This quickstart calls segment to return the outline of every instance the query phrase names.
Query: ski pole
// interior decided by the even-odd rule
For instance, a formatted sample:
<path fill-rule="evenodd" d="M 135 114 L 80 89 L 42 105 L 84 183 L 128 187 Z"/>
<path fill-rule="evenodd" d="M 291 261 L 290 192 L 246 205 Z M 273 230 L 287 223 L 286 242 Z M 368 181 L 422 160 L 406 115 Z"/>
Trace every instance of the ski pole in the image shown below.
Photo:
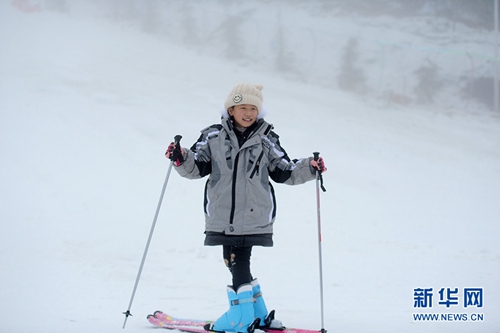
<path fill-rule="evenodd" d="M 321 321 L 321 328 L 320 333 L 326 333 L 324 326 L 324 312 L 323 289 L 323 278 L 322 255 L 322 244 L 321 225 L 320 202 L 320 188 L 325 192 L 326 190 L 323 185 L 323 178 L 321 173 L 318 169 L 316 172 L 316 188 L 317 210 L 317 218 L 318 240 L 319 266 L 320 291 L 320 299 Z M 318 161 L 320 152 L 314 152 L 313 155 L 315 161 Z"/>
<path fill-rule="evenodd" d="M 125 316 L 123 327 L 123 330 L 126 325 L 128 317 L 132 315 L 130 311 L 140 279 L 145 262 L 151 241 L 154 231 L 159 213 L 171 171 L 173 164 L 172 160 L 169 165 L 165 180 L 162 189 L 150 231 L 147 241 L 138 272 L 134 286 L 129 304 L 127 311 L 123 312 Z M 174 139 L 176 146 L 179 146 L 182 136 L 176 135 Z"/>

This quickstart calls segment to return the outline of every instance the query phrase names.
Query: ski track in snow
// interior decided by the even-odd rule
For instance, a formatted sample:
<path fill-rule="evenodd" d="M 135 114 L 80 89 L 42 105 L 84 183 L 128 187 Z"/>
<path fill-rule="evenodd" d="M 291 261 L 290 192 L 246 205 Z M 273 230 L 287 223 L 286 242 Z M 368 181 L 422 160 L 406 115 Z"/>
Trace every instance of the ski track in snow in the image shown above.
<path fill-rule="evenodd" d="M 484 111 L 471 112 L 442 110 L 431 107 L 386 108 L 346 93 L 283 79 L 274 74 L 202 56 L 133 29 L 100 20 L 46 12 L 25 15 L 3 1 L 0 5 L 0 95 L 0 224 L 0 332 L 123 332 L 121 327 L 149 230 L 168 165 L 163 153 L 173 136 L 180 133 L 187 148 L 198 138 L 200 129 L 219 121 L 219 111 L 229 89 L 240 81 L 262 83 L 268 119 L 274 126 L 291 158 L 306 157 L 319 150 L 329 169 L 324 176 L 327 192 L 321 195 L 323 240 L 325 327 L 331 332 L 498 332 L 500 303 L 500 246 L 497 238 L 500 233 L 500 116 Z M 202 181 L 189 181 L 172 172 L 160 216 L 126 330 L 130 332 L 151 332 L 145 316 L 158 309 L 179 317 L 215 319 L 226 310 L 225 286 L 230 280 L 218 247 L 203 247 Z M 254 248 L 252 271 L 260 281 L 268 305 L 288 327 L 320 328 L 315 186 L 312 182 L 301 186 L 276 185 L 278 208 L 274 248 Z M 412 321 L 414 288 L 434 288 L 436 301 L 438 288 L 484 287 L 483 323 L 425 323 Z M 472 313 L 460 306 L 451 310 L 437 306 L 426 312 Z"/>

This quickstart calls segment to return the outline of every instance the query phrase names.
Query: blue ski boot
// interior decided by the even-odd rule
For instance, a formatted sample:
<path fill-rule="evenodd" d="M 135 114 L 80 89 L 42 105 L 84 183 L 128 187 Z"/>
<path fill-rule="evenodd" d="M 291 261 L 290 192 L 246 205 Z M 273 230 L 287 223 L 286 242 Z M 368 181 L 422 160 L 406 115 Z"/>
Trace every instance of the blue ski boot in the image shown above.
<path fill-rule="evenodd" d="M 232 287 L 228 286 L 227 291 L 230 309 L 218 319 L 210 328 L 210 330 L 221 332 L 248 332 L 249 327 L 254 323 L 255 316 L 254 313 L 254 305 L 255 299 L 253 298 L 252 285 L 250 284 L 245 284 L 240 286 L 236 293 Z"/>
<path fill-rule="evenodd" d="M 265 320 L 268 315 L 268 311 L 262 295 L 260 284 L 259 284 L 257 279 L 255 279 L 251 281 L 253 296 L 255 299 L 254 308 L 255 314 L 255 318 L 259 318 L 260 320 L 260 324 L 261 326 L 265 325 Z"/>
<path fill-rule="evenodd" d="M 251 281 L 253 296 L 255 299 L 254 308 L 255 314 L 255 318 L 259 318 L 260 322 L 259 326 L 263 328 L 282 330 L 284 329 L 281 321 L 274 318 L 275 312 L 273 309 L 269 314 L 265 302 L 263 298 L 260 285 L 257 279 Z"/>

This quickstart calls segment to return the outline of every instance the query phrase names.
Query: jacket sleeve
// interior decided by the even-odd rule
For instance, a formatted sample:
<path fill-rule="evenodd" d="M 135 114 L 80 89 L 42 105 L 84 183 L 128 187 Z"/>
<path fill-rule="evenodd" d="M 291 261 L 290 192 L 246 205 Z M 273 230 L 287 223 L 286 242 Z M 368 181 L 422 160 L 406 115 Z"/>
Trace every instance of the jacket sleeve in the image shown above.
<path fill-rule="evenodd" d="M 179 166 L 175 167 L 176 171 L 183 177 L 191 179 L 196 179 L 201 178 L 211 173 L 212 169 L 211 158 L 211 152 L 209 144 L 209 139 L 215 135 L 218 135 L 220 128 L 218 125 L 213 125 L 203 130 L 201 135 L 195 144 L 194 143 L 190 150 L 184 148 L 184 162 Z"/>
<path fill-rule="evenodd" d="M 277 133 L 271 132 L 267 137 L 263 138 L 263 144 L 268 147 L 269 151 L 268 159 L 269 163 L 268 168 L 269 174 L 272 180 L 278 183 L 284 183 L 290 185 L 297 185 L 315 179 L 315 171 L 310 165 L 312 157 L 295 160 L 290 160 L 285 150 L 281 146 Z"/>

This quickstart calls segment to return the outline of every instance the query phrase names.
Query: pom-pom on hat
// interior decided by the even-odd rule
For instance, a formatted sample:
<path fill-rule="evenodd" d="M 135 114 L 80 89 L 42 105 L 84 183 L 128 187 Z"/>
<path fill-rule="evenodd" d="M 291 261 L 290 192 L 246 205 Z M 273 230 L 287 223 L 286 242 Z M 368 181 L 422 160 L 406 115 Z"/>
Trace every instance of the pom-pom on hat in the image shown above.
<path fill-rule="evenodd" d="M 264 87 L 262 85 L 258 84 L 239 83 L 232 89 L 227 98 L 224 104 L 225 109 L 227 110 L 231 107 L 236 105 L 249 104 L 257 106 L 259 115 L 262 111 L 262 107 L 263 97 L 261 91 Z"/>

